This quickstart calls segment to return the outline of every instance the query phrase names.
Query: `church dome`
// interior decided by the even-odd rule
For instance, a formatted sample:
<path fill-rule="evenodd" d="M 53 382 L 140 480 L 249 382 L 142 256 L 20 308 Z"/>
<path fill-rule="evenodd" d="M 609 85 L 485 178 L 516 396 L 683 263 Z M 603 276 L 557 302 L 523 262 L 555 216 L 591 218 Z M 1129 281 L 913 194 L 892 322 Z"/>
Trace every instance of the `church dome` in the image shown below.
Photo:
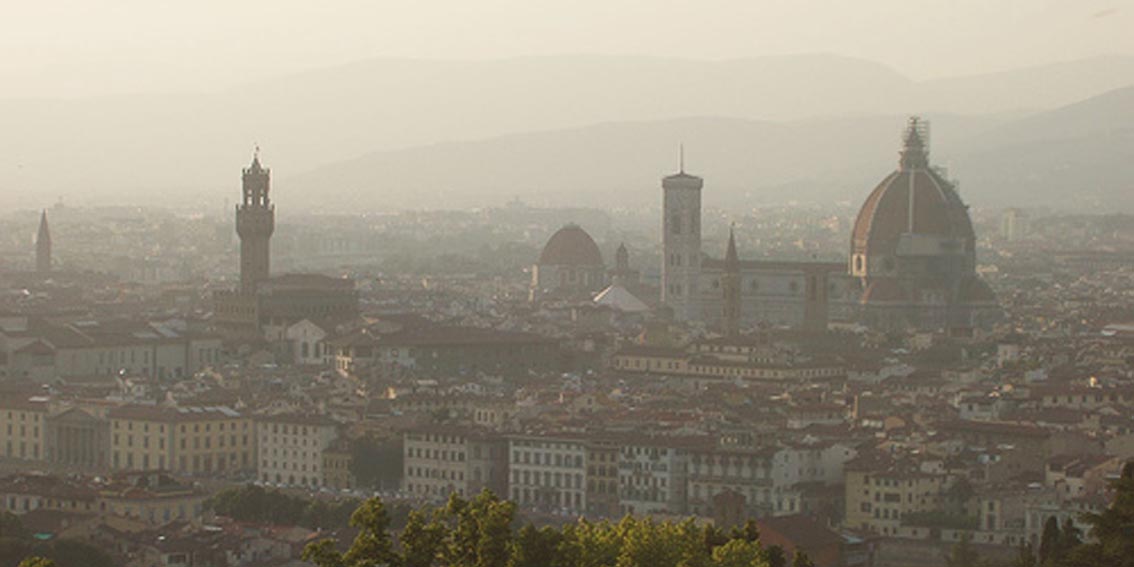
<path fill-rule="evenodd" d="M 872 256 L 895 254 L 902 234 L 912 234 L 936 237 L 937 241 L 963 247 L 963 252 L 971 252 L 975 245 L 975 236 L 967 208 L 951 183 L 928 165 L 928 152 L 924 142 L 924 134 L 917 118 L 911 118 L 904 137 L 899 168 L 882 180 L 865 201 L 856 219 L 852 233 L 852 254 Z"/>
<path fill-rule="evenodd" d="M 573 224 L 568 224 L 556 232 L 548 241 L 541 253 L 538 262 L 541 265 L 580 266 L 604 266 L 601 253 L 597 245 L 587 232 L 577 225 Z"/>

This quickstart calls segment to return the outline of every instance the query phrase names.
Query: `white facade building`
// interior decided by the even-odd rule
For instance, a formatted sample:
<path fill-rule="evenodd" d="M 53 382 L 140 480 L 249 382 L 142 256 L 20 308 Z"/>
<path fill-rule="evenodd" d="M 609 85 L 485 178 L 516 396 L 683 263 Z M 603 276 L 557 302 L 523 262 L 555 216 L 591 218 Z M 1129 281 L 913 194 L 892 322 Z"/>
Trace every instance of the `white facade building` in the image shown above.
<path fill-rule="evenodd" d="M 259 443 L 257 477 L 264 482 L 315 487 L 324 486 L 323 453 L 338 437 L 338 426 L 334 421 L 322 416 L 288 414 L 263 417 L 257 420 L 257 432 Z"/>
<path fill-rule="evenodd" d="M 509 453 L 510 495 L 512 500 L 522 507 L 533 507 L 548 511 L 562 511 L 572 514 L 580 514 L 586 512 L 586 463 L 587 447 L 585 441 L 565 437 L 543 436 L 509 437 Z"/>

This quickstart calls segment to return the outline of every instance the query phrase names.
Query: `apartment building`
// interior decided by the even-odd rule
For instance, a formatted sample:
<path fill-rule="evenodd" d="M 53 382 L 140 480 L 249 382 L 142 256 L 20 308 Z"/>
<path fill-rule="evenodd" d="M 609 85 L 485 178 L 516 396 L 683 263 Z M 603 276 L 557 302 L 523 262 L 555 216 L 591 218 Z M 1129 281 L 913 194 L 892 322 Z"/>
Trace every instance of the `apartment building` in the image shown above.
<path fill-rule="evenodd" d="M 324 466 L 324 453 L 338 437 L 338 425 L 332 420 L 324 416 L 297 414 L 282 414 L 260 417 L 255 421 L 259 439 L 259 451 L 257 475 L 261 481 L 282 484 L 317 487 L 326 486 L 326 472 Z"/>
<path fill-rule="evenodd" d="M 943 491 L 948 488 L 951 482 L 950 476 L 944 473 L 923 471 L 915 463 L 896 460 L 885 454 L 871 453 L 857 457 L 846 464 L 845 475 L 846 513 L 844 524 L 847 528 L 864 530 L 885 535 L 897 535 L 903 519 L 910 514 L 936 510 L 941 507 Z"/>
<path fill-rule="evenodd" d="M 571 436 L 554 435 L 532 436 L 509 436 L 509 459 L 508 463 L 511 499 L 522 507 L 529 507 L 547 511 L 560 511 L 572 514 L 583 514 L 587 509 L 586 471 L 587 444 L 584 439 Z"/>
<path fill-rule="evenodd" d="M 107 414 L 110 421 L 111 468 L 115 470 L 168 470 L 187 475 L 211 475 L 242 472 L 254 470 L 256 440 L 251 419 L 227 407 L 174 407 L 131 404 L 112 409 Z"/>
<path fill-rule="evenodd" d="M 452 494 L 468 498 L 488 488 L 501 496 L 507 493 L 507 442 L 485 430 L 462 427 L 432 425 L 413 429 L 404 433 L 404 490 L 418 496 L 440 502 Z"/>
<path fill-rule="evenodd" d="M 0 396 L 0 456 L 10 459 L 29 461 L 38 461 L 46 458 L 46 420 L 48 413 L 48 403 L 47 398 L 19 396 Z"/>
<path fill-rule="evenodd" d="M 642 437 L 624 439 L 619 453 L 619 499 L 623 514 L 644 515 L 685 514 L 687 505 L 687 470 L 689 449 L 704 444 L 707 440 L 698 438 L 674 438 L 654 439 Z"/>

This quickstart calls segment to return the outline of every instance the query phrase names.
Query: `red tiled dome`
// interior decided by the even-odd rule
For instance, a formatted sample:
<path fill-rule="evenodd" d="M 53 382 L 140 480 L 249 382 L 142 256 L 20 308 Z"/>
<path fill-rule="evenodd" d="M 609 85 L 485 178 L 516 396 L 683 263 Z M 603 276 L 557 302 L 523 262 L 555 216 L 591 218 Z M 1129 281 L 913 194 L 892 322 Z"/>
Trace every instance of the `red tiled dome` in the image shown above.
<path fill-rule="evenodd" d="M 543 265 L 590 266 L 604 266 L 601 253 L 598 247 L 591 237 L 579 225 L 569 224 L 556 232 L 549 240 L 540 254 L 538 264 Z"/>
<path fill-rule="evenodd" d="M 928 165 L 927 152 L 921 139 L 916 120 L 911 122 L 901 153 L 902 157 L 899 169 L 882 180 L 865 201 L 856 220 L 852 233 L 852 252 L 858 254 L 894 254 L 900 235 L 908 233 L 945 237 L 963 241 L 967 252 L 975 247 L 975 236 L 967 208 L 952 185 Z"/>

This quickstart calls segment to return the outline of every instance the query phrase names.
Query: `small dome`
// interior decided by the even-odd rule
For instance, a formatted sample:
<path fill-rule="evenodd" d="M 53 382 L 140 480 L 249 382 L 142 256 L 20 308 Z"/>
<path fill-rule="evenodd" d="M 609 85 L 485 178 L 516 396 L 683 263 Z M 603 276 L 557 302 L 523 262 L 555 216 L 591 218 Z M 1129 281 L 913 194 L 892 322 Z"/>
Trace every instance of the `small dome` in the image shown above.
<path fill-rule="evenodd" d="M 548 241 L 541 253 L 538 261 L 540 265 L 586 266 L 603 266 L 603 260 L 599 248 L 587 232 L 577 225 L 569 224 L 556 232 Z"/>

